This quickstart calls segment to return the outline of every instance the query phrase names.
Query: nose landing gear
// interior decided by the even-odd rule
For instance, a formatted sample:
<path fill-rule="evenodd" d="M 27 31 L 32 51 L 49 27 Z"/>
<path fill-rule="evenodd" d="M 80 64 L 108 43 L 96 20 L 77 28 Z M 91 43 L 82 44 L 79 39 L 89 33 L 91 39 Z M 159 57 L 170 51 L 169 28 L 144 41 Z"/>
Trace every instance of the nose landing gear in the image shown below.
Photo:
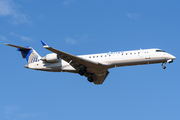
<path fill-rule="evenodd" d="M 163 62 L 162 64 L 162 68 L 165 69 L 166 69 L 166 65 L 165 67 L 166 63 L 167 62 Z"/>

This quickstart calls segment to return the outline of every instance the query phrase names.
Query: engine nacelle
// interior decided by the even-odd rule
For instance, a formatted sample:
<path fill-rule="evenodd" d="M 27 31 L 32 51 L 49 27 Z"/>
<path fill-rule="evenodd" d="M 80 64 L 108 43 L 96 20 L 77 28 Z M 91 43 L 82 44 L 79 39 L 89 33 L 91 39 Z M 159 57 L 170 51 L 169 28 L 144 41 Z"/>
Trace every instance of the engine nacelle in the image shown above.
<path fill-rule="evenodd" d="M 53 62 L 51 63 L 58 62 L 59 62 L 59 57 L 58 59 L 57 54 L 53 53 L 49 54 L 46 55 L 46 56 L 41 59 L 42 60 L 48 62 Z"/>

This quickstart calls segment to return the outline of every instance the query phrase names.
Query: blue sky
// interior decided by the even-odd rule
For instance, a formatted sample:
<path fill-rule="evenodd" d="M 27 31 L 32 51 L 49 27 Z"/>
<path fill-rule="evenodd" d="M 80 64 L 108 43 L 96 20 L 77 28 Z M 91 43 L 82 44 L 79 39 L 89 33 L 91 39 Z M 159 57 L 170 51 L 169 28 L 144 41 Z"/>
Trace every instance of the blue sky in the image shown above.
<path fill-rule="evenodd" d="M 0 0 L 0 52 L 1 56 L 0 83 L 0 120 L 70 120 L 74 119 L 81 120 L 145 120 L 180 120 L 180 83 L 179 75 L 180 27 L 179 0 L 166 1 L 162 0 L 153 0 L 149 1 L 139 0 L 138 1 L 130 0 L 123 1 L 119 0 L 56 0 L 52 1 L 36 0 Z M 114 68 L 109 70 L 110 74 L 102 85 L 95 85 L 90 83 L 83 77 L 77 74 L 65 73 L 57 73 L 37 71 L 24 68 L 27 63 L 25 59 L 22 59 L 21 54 L 14 48 L 3 45 L 5 43 L 10 43 L 23 46 L 31 45 L 41 56 L 51 53 L 42 47 L 40 40 L 44 40 L 48 45 L 63 51 L 76 55 L 107 52 L 112 51 L 120 51 L 153 48 L 160 48 L 174 55 L 177 59 L 171 64 L 167 64 L 167 69 L 163 70 L 160 64 Z"/>

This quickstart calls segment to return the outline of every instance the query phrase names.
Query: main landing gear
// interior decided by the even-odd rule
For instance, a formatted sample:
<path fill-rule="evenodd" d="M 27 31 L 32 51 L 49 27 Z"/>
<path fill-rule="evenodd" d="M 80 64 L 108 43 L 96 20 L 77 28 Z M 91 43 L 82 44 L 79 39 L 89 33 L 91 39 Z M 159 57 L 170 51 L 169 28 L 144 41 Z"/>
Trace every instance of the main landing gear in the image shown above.
<path fill-rule="evenodd" d="M 92 76 L 94 75 L 92 74 L 87 72 L 86 68 L 83 66 L 79 66 L 81 67 L 78 73 L 82 76 L 84 76 L 82 75 L 86 76 L 88 81 L 90 82 L 94 82 L 92 81 L 94 80 Z M 88 76 L 89 77 L 87 77 L 87 76 Z"/>
<path fill-rule="evenodd" d="M 85 74 L 86 70 L 86 69 L 84 66 L 80 66 L 81 68 L 78 73 L 82 76 Z"/>
<path fill-rule="evenodd" d="M 85 70 L 81 69 L 80 71 L 79 69 L 79 73 L 82 77 L 85 73 Z"/>
<path fill-rule="evenodd" d="M 91 76 L 86 79 L 90 82 L 93 82 L 93 77 Z"/>

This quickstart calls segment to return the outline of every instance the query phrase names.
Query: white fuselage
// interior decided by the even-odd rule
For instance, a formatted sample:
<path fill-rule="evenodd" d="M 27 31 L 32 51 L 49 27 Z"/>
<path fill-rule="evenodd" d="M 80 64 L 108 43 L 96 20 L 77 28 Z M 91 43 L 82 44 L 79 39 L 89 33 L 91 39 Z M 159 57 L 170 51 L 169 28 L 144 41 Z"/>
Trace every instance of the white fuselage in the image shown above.
<path fill-rule="evenodd" d="M 176 58 L 174 56 L 170 54 L 159 49 L 141 49 L 139 50 L 127 51 L 113 52 L 96 54 L 82 55 L 76 56 L 90 61 L 94 61 L 100 63 L 105 66 L 106 66 L 106 69 L 122 66 L 139 65 L 148 64 L 159 63 L 163 63 L 168 61 L 168 60 L 172 61 Z M 61 59 L 57 62 L 51 63 L 40 61 L 29 64 L 24 67 L 26 67 L 32 69 L 47 71 L 60 72 L 70 72 L 77 73 L 77 71 L 68 63 Z M 51 53 L 54 54 L 56 53 Z"/>

